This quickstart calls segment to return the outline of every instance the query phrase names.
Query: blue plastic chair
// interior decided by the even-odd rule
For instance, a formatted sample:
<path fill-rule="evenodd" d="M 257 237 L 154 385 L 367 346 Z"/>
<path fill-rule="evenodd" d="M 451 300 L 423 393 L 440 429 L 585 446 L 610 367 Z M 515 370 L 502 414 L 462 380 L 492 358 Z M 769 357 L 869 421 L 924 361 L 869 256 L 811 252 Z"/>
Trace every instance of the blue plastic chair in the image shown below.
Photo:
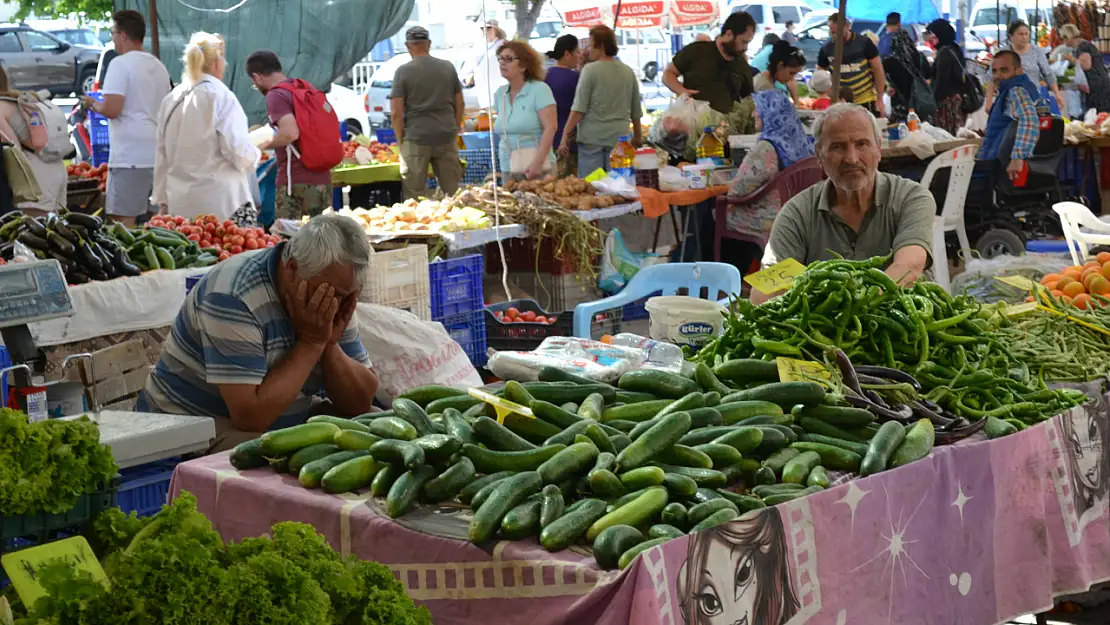
<path fill-rule="evenodd" d="M 591 324 L 595 315 L 601 312 L 619 308 L 657 292 L 663 295 L 675 295 L 679 289 L 685 288 L 689 296 L 698 298 L 702 288 L 707 286 L 709 298 L 716 300 L 718 292 L 729 294 L 739 294 L 742 287 L 742 278 L 739 270 L 733 265 L 716 262 L 700 262 L 696 263 L 673 263 L 650 266 L 639 271 L 619 294 L 596 301 L 579 304 L 574 311 L 573 332 L 576 337 L 591 338 Z"/>

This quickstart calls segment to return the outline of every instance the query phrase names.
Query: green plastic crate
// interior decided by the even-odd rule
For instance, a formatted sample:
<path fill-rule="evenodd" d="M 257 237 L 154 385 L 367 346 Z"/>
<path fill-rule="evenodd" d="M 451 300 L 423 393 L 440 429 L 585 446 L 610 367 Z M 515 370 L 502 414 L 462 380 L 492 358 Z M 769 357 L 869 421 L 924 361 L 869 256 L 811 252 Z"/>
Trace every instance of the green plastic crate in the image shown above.
<path fill-rule="evenodd" d="M 43 513 L 12 516 L 0 516 L 0 552 L 4 551 L 4 543 L 12 539 L 42 536 L 48 533 L 71 528 L 78 528 L 94 519 L 103 511 L 114 506 L 116 491 L 119 485 L 118 475 L 113 481 L 100 490 L 94 493 L 82 495 L 71 509 L 65 512 L 56 514 Z"/>

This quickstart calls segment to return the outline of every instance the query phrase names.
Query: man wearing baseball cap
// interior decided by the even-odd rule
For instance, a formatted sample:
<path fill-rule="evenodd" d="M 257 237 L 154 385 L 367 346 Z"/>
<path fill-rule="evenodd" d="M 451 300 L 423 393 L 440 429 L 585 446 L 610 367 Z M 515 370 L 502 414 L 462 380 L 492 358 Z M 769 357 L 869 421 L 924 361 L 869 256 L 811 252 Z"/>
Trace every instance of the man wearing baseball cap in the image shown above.
<path fill-rule="evenodd" d="M 428 31 L 423 26 L 413 26 L 406 32 L 405 45 L 413 60 L 398 68 L 394 76 L 390 97 L 392 123 L 400 149 L 404 194 L 407 199 L 426 195 L 427 169 L 431 165 L 440 189 L 449 196 L 457 190 L 461 174 L 457 144 L 457 134 L 462 122 L 464 106 L 461 86 L 453 63 L 430 56 L 431 43 Z"/>

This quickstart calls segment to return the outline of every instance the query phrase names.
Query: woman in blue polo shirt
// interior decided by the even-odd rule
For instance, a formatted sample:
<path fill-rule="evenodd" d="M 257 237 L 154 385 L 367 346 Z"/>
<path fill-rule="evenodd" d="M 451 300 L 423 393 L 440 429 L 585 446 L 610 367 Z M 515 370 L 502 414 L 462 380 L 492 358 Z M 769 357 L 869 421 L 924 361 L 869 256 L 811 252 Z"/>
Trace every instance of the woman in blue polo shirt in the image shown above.
<path fill-rule="evenodd" d="M 544 71 L 539 54 L 527 44 L 519 41 L 508 41 L 498 49 L 497 57 L 501 75 L 509 82 L 496 91 L 493 102 L 497 115 L 495 130 L 500 136 L 498 160 L 504 180 L 511 176 L 532 179 L 555 173 L 555 156 L 552 149 L 555 133 L 558 125 L 556 103 L 550 87 L 544 82 Z"/>

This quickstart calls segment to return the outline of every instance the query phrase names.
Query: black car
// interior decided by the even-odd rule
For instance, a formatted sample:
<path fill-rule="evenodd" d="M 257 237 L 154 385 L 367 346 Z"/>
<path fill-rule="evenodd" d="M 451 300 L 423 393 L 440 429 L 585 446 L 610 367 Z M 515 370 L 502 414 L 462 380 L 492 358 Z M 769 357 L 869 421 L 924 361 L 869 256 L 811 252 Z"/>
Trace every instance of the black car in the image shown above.
<path fill-rule="evenodd" d="M 94 48 L 69 44 L 50 34 L 19 25 L 0 26 L 0 66 L 7 72 L 11 87 L 22 90 L 48 90 L 54 95 L 64 96 L 74 92 L 81 95 L 90 89 L 95 79 L 100 50 Z"/>

